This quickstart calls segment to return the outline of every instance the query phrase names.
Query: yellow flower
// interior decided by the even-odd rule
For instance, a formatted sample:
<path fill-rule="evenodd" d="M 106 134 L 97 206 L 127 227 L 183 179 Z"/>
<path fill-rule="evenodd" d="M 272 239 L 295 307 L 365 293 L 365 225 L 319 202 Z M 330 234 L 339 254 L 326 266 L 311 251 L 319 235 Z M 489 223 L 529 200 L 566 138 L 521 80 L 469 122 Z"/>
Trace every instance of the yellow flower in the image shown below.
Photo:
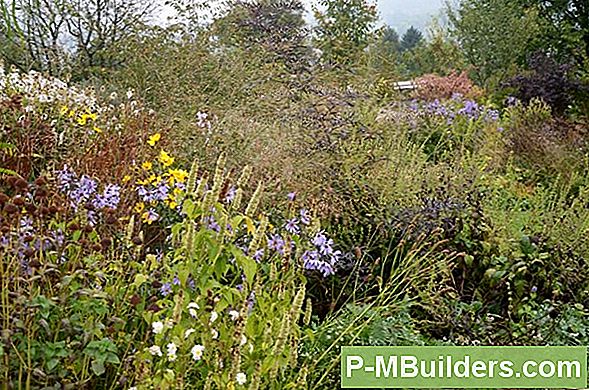
<path fill-rule="evenodd" d="M 76 114 L 74 110 L 70 110 L 68 116 L 69 118 L 73 118 Z"/>
<path fill-rule="evenodd" d="M 169 155 L 168 153 L 163 150 L 160 153 L 159 158 L 160 162 L 165 166 L 163 167 L 167 167 L 171 166 L 174 162 L 174 158 L 170 156 Z"/>
<path fill-rule="evenodd" d="M 153 165 L 152 164 L 151 162 L 147 161 L 142 164 L 142 168 L 147 171 L 151 170 Z"/>
<path fill-rule="evenodd" d="M 143 179 L 145 180 L 141 180 L 137 181 L 137 184 L 142 185 L 146 185 L 150 183 L 148 179 Z"/>
<path fill-rule="evenodd" d="M 166 204 L 168 205 L 170 209 L 175 209 L 178 205 L 178 204 L 173 196 L 170 195 L 165 201 Z"/>
<path fill-rule="evenodd" d="M 155 135 L 150 136 L 147 142 L 150 146 L 154 146 L 160 139 L 161 138 L 161 134 L 159 133 L 153 134 Z"/>
<path fill-rule="evenodd" d="M 60 115 L 65 115 L 69 112 L 69 108 L 65 105 L 63 106 L 62 107 L 60 111 Z"/>
<path fill-rule="evenodd" d="M 94 125 L 93 130 L 98 133 L 102 133 L 102 130 L 96 126 L 95 127 Z"/>
<path fill-rule="evenodd" d="M 134 210 L 135 212 L 140 213 L 144 210 L 145 206 L 146 205 L 142 202 L 139 202 L 135 205 Z"/>
<path fill-rule="evenodd" d="M 148 179 L 151 184 L 156 185 L 162 182 L 162 177 L 160 176 L 156 176 L 152 174 Z"/>
<path fill-rule="evenodd" d="M 172 184 L 174 180 L 178 182 L 183 183 L 185 182 L 189 174 L 187 171 L 180 169 L 169 169 L 168 173 L 172 182 Z"/>
<path fill-rule="evenodd" d="M 77 120 L 77 123 L 82 126 L 86 125 L 87 121 L 88 118 L 87 118 L 86 114 L 82 114 Z"/>
<path fill-rule="evenodd" d="M 123 183 L 126 183 L 130 181 L 131 180 L 131 176 L 129 175 L 125 175 L 122 180 Z"/>

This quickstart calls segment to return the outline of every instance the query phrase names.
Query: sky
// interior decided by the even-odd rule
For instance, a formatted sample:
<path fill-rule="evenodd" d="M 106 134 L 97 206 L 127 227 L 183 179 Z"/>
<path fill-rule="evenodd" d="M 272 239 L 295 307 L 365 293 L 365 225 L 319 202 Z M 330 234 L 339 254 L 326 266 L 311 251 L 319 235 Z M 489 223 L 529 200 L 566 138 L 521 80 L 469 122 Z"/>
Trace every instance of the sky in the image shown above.
<path fill-rule="evenodd" d="M 396 29 L 401 34 L 407 30 L 411 25 L 425 32 L 434 17 L 439 16 L 442 12 L 445 6 L 445 0 L 378 0 L 378 7 L 382 21 Z M 310 4 L 314 3 L 314 0 L 303 0 L 310 10 Z"/>
<path fill-rule="evenodd" d="M 396 29 L 401 36 L 410 26 L 414 26 L 426 34 L 427 28 L 431 23 L 434 17 L 440 16 L 444 8 L 445 0 L 378 0 L 378 7 L 382 23 L 387 24 Z M 312 23 L 311 4 L 316 3 L 317 0 L 303 0 L 309 11 L 306 16 L 307 20 Z M 168 8 L 160 14 L 158 19 L 164 19 L 172 13 Z"/>

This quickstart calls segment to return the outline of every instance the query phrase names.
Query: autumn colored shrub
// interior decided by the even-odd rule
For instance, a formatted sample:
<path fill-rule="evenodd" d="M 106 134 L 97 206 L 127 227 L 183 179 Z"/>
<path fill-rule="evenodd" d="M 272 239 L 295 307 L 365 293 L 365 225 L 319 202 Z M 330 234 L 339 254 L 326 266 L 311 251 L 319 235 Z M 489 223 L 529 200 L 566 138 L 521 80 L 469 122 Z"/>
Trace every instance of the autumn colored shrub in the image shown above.
<path fill-rule="evenodd" d="M 475 100 L 479 98 L 483 95 L 483 91 L 470 80 L 466 71 L 461 73 L 453 72 L 446 76 L 440 76 L 433 74 L 424 75 L 417 78 L 413 82 L 418 86 L 413 93 L 414 98 L 430 101 L 437 99 L 449 99 L 457 95 L 463 96 L 466 98 Z"/>

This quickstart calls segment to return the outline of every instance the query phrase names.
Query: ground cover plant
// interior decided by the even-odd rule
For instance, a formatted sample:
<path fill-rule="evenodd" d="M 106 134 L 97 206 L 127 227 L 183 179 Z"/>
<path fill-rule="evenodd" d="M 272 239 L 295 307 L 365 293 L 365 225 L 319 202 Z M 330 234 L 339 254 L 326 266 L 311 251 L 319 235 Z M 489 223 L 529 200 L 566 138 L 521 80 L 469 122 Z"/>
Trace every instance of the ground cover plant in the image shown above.
<path fill-rule="evenodd" d="M 317 26 L 307 23 L 301 1 L 167 2 L 174 17 L 165 23 L 140 2 L 63 1 L 27 2 L 19 0 L 0 4 L 0 389 L 333 389 L 339 387 L 341 345 L 586 345 L 589 341 L 589 180 L 587 55 L 580 45 L 587 26 L 574 22 L 583 9 L 572 6 L 566 18 L 552 18 L 554 7 L 523 2 L 496 2 L 490 10 L 479 0 L 462 1 L 448 11 L 451 25 L 423 33 L 412 27 L 400 39 L 393 26 L 381 27 L 375 5 L 366 1 L 319 1 L 313 8 Z M 504 30 L 486 36 L 474 27 L 499 19 Z M 395 81 L 414 80 L 415 91 L 397 91 Z M 554 41 L 553 30 L 563 31 L 562 41 Z M 505 46 L 498 37 L 517 43 Z"/>

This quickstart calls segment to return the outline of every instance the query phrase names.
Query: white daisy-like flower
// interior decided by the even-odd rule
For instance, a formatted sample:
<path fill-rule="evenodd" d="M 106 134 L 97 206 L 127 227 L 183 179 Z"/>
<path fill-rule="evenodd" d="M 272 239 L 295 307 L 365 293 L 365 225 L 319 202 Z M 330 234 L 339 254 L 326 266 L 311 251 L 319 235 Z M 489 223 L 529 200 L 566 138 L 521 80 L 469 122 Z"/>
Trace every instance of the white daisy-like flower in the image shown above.
<path fill-rule="evenodd" d="M 213 339 L 217 339 L 219 335 L 218 331 L 215 329 L 211 329 L 211 334 Z"/>
<path fill-rule="evenodd" d="M 193 360 L 198 361 L 202 358 L 205 347 L 199 344 L 196 344 L 191 350 L 191 352 Z"/>
<path fill-rule="evenodd" d="M 229 315 L 233 321 L 237 320 L 239 317 L 239 312 L 235 310 L 232 310 L 228 313 Z"/>
<path fill-rule="evenodd" d="M 212 313 L 211 311 L 210 323 L 211 323 L 215 322 L 218 318 L 218 313 L 214 311 Z"/>
<path fill-rule="evenodd" d="M 243 335 L 241 336 L 240 345 L 244 346 L 242 345 L 245 345 L 247 343 L 247 339 L 245 335 Z"/>
<path fill-rule="evenodd" d="M 164 325 L 161 321 L 157 321 L 152 323 L 152 329 L 153 333 L 158 334 L 162 333 L 164 329 Z"/>
<path fill-rule="evenodd" d="M 170 361 L 175 361 L 177 357 L 176 353 L 177 351 L 177 347 L 175 343 L 171 342 L 172 343 L 167 344 L 166 349 L 167 347 L 167 356 Z"/>
<path fill-rule="evenodd" d="M 196 303 L 195 302 L 191 302 L 188 306 L 188 311 L 190 315 L 194 318 L 198 317 L 197 316 L 197 312 L 196 310 L 200 309 L 199 305 Z"/>
<path fill-rule="evenodd" d="M 237 384 L 242 385 L 244 385 L 247 381 L 247 377 L 245 373 L 241 372 L 238 372 L 236 376 L 236 380 Z"/>
<path fill-rule="evenodd" d="M 189 337 L 192 333 L 196 332 L 196 330 L 192 328 L 190 328 L 185 331 L 184 336 L 185 339 Z"/>
<path fill-rule="evenodd" d="M 152 346 L 148 349 L 151 355 L 156 356 L 156 355 L 161 357 L 162 356 L 162 352 L 159 346 L 155 345 L 153 346 Z"/>

